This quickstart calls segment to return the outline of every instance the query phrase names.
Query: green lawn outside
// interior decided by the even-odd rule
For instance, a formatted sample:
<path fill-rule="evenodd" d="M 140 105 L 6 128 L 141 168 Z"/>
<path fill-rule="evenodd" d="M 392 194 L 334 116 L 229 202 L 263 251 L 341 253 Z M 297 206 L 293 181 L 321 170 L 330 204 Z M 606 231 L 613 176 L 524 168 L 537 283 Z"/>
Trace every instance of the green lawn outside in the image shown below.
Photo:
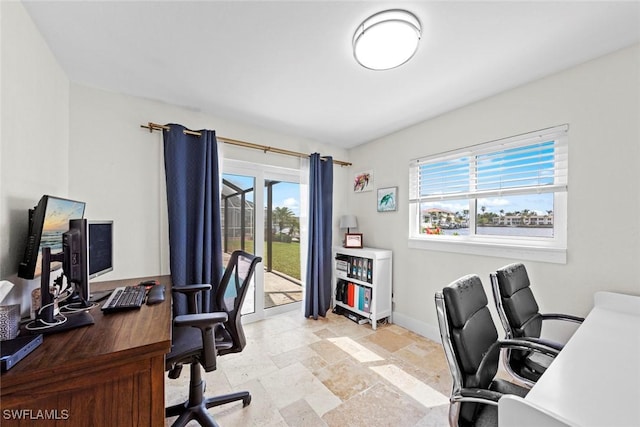
<path fill-rule="evenodd" d="M 273 242 L 273 257 L 272 261 L 273 263 L 272 268 L 275 270 L 297 279 L 300 279 L 300 246 L 299 242 L 283 243 L 285 242 Z M 266 244 L 265 245 L 265 250 L 268 250 Z"/>
<path fill-rule="evenodd" d="M 299 242 L 283 243 L 285 242 L 273 242 L 273 261 L 272 269 L 297 279 L 300 279 L 300 247 Z M 240 249 L 240 241 L 233 242 L 229 241 L 228 253 Z M 245 243 L 245 250 L 253 254 L 254 248 L 253 240 L 247 240 Z M 265 251 L 268 251 L 267 245 L 265 241 Z M 265 262 L 267 255 L 265 252 Z"/>

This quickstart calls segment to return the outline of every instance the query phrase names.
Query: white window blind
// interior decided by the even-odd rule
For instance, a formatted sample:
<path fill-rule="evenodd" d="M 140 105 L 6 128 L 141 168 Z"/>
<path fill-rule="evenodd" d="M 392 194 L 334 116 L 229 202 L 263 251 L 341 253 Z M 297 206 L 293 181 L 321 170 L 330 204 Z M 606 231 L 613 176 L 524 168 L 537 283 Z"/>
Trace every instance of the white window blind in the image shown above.
<path fill-rule="evenodd" d="M 413 160 L 410 164 L 410 203 L 417 203 L 443 200 L 468 199 L 496 196 L 567 191 L 567 138 L 568 124 L 485 143 L 433 156 Z"/>

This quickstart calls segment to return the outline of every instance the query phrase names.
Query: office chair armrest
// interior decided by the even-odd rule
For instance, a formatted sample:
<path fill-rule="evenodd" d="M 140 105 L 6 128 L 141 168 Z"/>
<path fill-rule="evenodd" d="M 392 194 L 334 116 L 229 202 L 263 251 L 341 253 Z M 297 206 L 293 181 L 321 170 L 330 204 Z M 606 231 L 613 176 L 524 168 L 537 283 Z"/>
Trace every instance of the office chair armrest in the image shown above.
<path fill-rule="evenodd" d="M 476 371 L 479 373 L 483 372 L 499 360 L 500 349 L 506 348 L 529 351 L 536 351 L 554 357 L 559 353 L 559 350 L 555 348 L 531 341 L 522 339 L 507 339 L 505 340 L 499 340 L 495 342 L 488 348 L 478 366 Z"/>
<path fill-rule="evenodd" d="M 528 341 L 550 347 L 559 351 L 563 350 L 564 344 L 549 340 L 544 338 L 526 337 L 523 337 L 518 339 Z"/>
<path fill-rule="evenodd" d="M 227 321 L 228 317 L 227 312 L 216 312 L 212 313 L 192 314 L 183 315 L 179 315 L 174 318 L 174 324 L 177 326 L 190 326 L 199 328 L 202 334 L 203 356 L 200 361 L 205 371 L 209 372 L 216 369 L 216 358 L 217 354 L 214 330 L 214 326 Z"/>
<path fill-rule="evenodd" d="M 459 393 L 451 397 L 451 402 L 474 402 L 487 404 L 496 406 L 498 405 L 498 401 L 504 394 L 499 392 L 487 389 L 475 388 L 462 388 Z"/>
<path fill-rule="evenodd" d="M 201 328 L 210 327 L 228 320 L 228 315 L 224 312 L 216 312 L 212 313 L 190 314 L 179 315 L 174 318 L 174 324 L 177 326 L 191 326 Z"/>
<path fill-rule="evenodd" d="M 202 284 L 191 285 L 177 286 L 173 286 L 171 289 L 173 292 L 181 294 L 188 295 L 196 294 L 201 291 L 205 291 L 211 289 L 211 285 L 207 283 L 200 283 Z"/>
<path fill-rule="evenodd" d="M 542 319 L 545 320 L 556 320 L 567 321 L 577 323 L 582 323 L 584 320 L 584 318 L 567 314 L 555 313 L 548 313 L 544 314 L 541 314 Z"/>
<path fill-rule="evenodd" d="M 531 350 L 546 354 L 554 358 L 560 351 L 559 349 L 526 339 L 508 339 L 498 341 L 501 348 L 508 348 L 520 350 Z"/>
<path fill-rule="evenodd" d="M 172 291 L 178 293 L 189 294 L 194 293 L 205 290 L 209 290 L 213 287 L 209 284 L 191 284 L 193 285 L 188 285 L 172 287 Z"/>
<path fill-rule="evenodd" d="M 198 293 L 202 291 L 209 290 L 213 287 L 209 284 L 193 284 L 189 285 L 172 287 L 172 293 L 179 293 L 185 295 L 187 298 L 187 308 L 190 314 L 194 314 L 199 313 L 201 310 L 198 309 L 197 298 Z"/>

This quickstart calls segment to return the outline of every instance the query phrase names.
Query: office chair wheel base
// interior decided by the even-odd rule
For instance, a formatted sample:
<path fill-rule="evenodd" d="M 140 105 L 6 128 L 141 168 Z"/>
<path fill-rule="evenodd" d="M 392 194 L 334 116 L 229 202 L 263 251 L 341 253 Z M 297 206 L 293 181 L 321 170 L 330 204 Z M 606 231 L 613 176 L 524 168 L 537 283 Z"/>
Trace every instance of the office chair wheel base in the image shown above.
<path fill-rule="evenodd" d="M 251 402 L 251 395 L 248 395 L 246 398 L 242 399 L 243 403 L 243 407 L 244 407 L 248 406 Z"/>

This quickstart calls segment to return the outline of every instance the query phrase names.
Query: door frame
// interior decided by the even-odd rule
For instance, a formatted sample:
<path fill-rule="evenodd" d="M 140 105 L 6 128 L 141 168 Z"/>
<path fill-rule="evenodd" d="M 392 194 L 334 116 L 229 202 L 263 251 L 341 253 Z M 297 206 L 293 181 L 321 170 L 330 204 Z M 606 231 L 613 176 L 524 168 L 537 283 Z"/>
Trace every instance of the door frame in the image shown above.
<path fill-rule="evenodd" d="M 265 238 L 264 229 L 265 219 L 265 202 L 264 197 L 265 179 L 300 183 L 300 170 L 250 162 L 232 159 L 223 159 L 221 173 L 254 177 L 254 210 L 255 214 L 254 247 L 255 254 L 264 258 L 260 268 L 256 268 L 254 275 L 254 280 L 256 297 L 254 299 L 254 312 L 243 315 L 243 321 L 248 323 L 281 313 L 297 310 L 302 310 L 302 302 L 296 302 L 265 309 L 264 304 L 264 268 L 265 250 L 264 246 Z"/>

